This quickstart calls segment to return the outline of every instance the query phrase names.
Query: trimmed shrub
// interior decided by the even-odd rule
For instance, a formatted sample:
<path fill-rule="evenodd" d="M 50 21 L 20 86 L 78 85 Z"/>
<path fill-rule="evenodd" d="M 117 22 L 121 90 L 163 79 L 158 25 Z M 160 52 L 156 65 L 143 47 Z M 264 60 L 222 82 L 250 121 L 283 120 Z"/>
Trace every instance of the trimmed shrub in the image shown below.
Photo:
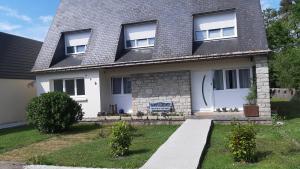
<path fill-rule="evenodd" d="M 27 116 L 29 123 L 39 130 L 40 132 L 47 133 L 54 133 L 61 132 L 66 130 L 73 124 L 80 120 L 82 120 L 83 114 L 81 106 L 75 101 L 66 94 L 59 92 L 51 92 L 43 94 L 42 95 L 31 100 L 27 108 L 27 112 L 28 112 Z"/>
<path fill-rule="evenodd" d="M 253 125 L 247 124 L 249 125 L 242 125 L 239 123 L 234 123 L 230 134 L 228 137 L 228 145 L 229 149 L 233 156 L 234 160 L 238 162 L 242 161 L 247 162 L 253 162 L 255 157 L 256 149 L 256 131 Z"/>
<path fill-rule="evenodd" d="M 112 132 L 110 137 L 110 141 L 111 153 L 114 157 L 123 156 L 127 155 L 129 152 L 129 148 L 131 144 L 132 138 L 132 128 L 128 123 L 124 122 L 118 122 L 114 124 L 112 128 Z"/>

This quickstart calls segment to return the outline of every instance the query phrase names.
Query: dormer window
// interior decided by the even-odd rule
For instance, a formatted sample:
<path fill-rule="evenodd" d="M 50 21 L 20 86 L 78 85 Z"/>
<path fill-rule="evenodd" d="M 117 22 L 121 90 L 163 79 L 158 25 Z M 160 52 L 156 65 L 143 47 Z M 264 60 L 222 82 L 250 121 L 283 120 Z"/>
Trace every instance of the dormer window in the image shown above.
<path fill-rule="evenodd" d="M 65 47 L 66 47 L 65 51 L 66 55 L 75 54 L 81 54 L 86 52 L 84 51 L 86 51 L 90 36 L 90 31 L 81 31 L 79 32 L 66 33 L 64 34 L 65 38 Z"/>
<path fill-rule="evenodd" d="M 236 13 L 232 11 L 230 12 L 224 12 L 212 14 L 199 15 L 194 17 L 194 37 L 195 41 L 203 41 L 214 40 L 237 37 L 237 28 Z"/>
<path fill-rule="evenodd" d="M 125 25 L 124 28 L 125 46 L 125 48 L 129 49 L 130 48 L 136 48 L 149 47 L 154 46 L 155 42 L 156 28 L 156 23 L 150 22 L 152 23 L 145 23 L 135 24 Z"/>

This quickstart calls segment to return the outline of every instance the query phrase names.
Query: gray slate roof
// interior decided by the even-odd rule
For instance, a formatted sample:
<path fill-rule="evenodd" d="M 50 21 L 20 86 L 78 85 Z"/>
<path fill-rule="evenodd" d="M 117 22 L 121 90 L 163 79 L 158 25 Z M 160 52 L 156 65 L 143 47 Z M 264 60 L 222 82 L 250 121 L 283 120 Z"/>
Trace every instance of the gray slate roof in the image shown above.
<path fill-rule="evenodd" d="M 4 33 L 0 32 L 0 78 L 3 79 L 33 79 L 35 78 L 34 74 L 31 73 L 31 70 L 37 57 L 42 45 L 42 42 L 37 41 Z"/>
<path fill-rule="evenodd" d="M 57 13 L 51 26 L 46 39 L 39 55 L 37 59 L 33 71 L 39 71 L 54 68 L 76 66 L 85 67 L 99 65 L 110 65 L 118 63 L 135 62 L 146 60 L 171 59 L 192 56 L 202 57 L 209 55 L 215 55 L 227 53 L 234 53 L 262 51 L 268 51 L 268 48 L 260 4 L 260 0 L 108 0 L 62 0 L 58 8 Z M 236 10 L 238 27 L 238 38 L 229 40 L 212 41 L 201 43 L 193 43 L 193 17 L 194 15 L 233 9 Z M 154 47 L 149 49 L 129 50 L 124 50 L 122 25 L 132 23 L 146 22 L 147 21 L 157 21 L 157 28 L 156 43 Z M 81 56 L 80 62 L 73 57 L 64 56 L 64 52 L 56 49 L 64 49 L 62 32 L 77 31 L 91 28 L 92 32 L 86 53 Z"/>

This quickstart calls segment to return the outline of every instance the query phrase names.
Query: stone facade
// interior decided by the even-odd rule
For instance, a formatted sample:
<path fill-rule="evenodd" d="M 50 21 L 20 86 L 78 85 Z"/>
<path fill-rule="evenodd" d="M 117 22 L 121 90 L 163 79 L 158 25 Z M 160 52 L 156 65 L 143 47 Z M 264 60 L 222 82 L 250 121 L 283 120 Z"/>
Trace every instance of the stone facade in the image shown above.
<path fill-rule="evenodd" d="M 139 111 L 146 113 L 148 109 L 146 108 L 149 106 L 149 102 L 172 101 L 174 105 L 175 112 L 182 112 L 187 115 L 191 115 L 191 82 L 190 77 L 191 79 L 190 71 L 178 71 L 174 72 L 168 72 L 154 73 L 138 74 L 132 75 L 132 93 L 133 103 L 132 101 L 133 112 L 135 113 Z"/>
<path fill-rule="evenodd" d="M 255 57 L 256 71 L 257 91 L 257 103 L 259 107 L 260 115 L 260 117 L 271 117 L 271 113 L 270 96 L 269 77 L 268 60 L 267 56 L 257 56 L 259 57 Z"/>

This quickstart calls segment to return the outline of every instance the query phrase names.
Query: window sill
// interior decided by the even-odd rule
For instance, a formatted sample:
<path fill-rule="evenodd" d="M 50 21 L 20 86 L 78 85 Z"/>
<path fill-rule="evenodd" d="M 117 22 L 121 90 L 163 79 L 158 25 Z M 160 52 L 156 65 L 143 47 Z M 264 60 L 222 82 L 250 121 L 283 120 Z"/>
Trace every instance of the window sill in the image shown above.
<path fill-rule="evenodd" d="M 209 42 L 218 41 L 229 40 L 238 38 L 238 36 L 233 36 L 229 37 L 219 38 L 214 38 L 202 40 L 194 40 L 194 42 L 199 42 L 197 43 L 201 42 L 204 43 L 205 42 Z"/>
<path fill-rule="evenodd" d="M 71 98 L 78 102 L 87 102 L 88 100 L 86 97 L 82 96 L 71 96 Z"/>

